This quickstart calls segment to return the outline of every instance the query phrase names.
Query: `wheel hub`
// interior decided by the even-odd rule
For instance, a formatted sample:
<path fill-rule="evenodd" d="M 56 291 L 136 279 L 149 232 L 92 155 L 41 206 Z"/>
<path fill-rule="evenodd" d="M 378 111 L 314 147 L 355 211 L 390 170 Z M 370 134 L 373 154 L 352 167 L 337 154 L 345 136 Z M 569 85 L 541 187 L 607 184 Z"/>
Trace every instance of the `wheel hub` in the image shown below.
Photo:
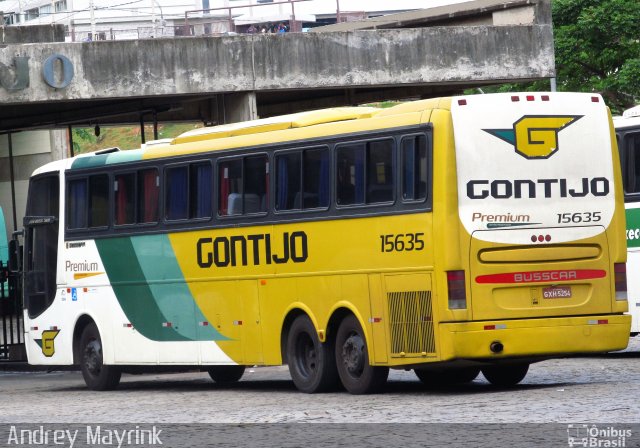
<path fill-rule="evenodd" d="M 308 338 L 300 338 L 297 349 L 298 357 L 298 363 L 299 369 L 305 376 L 309 376 L 315 372 L 317 367 L 317 357 L 315 347 L 312 340 Z"/>
<path fill-rule="evenodd" d="M 91 374 L 96 375 L 100 374 L 101 366 L 101 346 L 99 342 L 95 340 L 89 342 L 85 348 L 84 353 L 84 363 L 86 368 Z"/>
<path fill-rule="evenodd" d="M 354 376 L 360 376 L 364 369 L 364 362 L 365 358 L 364 353 L 364 342 L 361 336 L 356 334 L 357 335 L 352 335 L 344 341 L 342 352 L 343 361 L 346 368 L 349 373 Z"/>

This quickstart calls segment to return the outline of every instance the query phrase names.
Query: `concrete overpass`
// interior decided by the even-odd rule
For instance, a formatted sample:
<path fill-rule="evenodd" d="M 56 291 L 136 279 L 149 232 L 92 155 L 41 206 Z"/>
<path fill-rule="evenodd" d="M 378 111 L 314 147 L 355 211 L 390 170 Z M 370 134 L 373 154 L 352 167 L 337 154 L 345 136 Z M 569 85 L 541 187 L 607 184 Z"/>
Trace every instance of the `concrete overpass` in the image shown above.
<path fill-rule="evenodd" d="M 93 123 L 137 123 L 142 113 L 148 120 L 154 115 L 159 121 L 190 120 L 217 123 L 343 104 L 357 104 L 371 101 L 450 94 L 474 86 L 554 77 L 553 39 L 548 0 L 475 0 L 461 4 L 387 17 L 384 28 L 348 30 L 353 23 L 335 25 L 344 31 L 304 33 L 237 35 L 231 36 L 65 43 L 9 44 L 0 50 L 0 132 L 38 127 L 50 128 Z"/>

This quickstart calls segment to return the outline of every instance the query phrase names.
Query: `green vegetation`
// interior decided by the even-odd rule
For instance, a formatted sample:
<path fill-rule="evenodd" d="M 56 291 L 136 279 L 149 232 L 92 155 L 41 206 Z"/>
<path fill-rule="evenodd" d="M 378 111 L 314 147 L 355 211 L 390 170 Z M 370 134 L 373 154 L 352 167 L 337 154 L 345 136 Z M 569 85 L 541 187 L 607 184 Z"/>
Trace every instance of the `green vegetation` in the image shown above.
<path fill-rule="evenodd" d="M 602 94 L 607 104 L 615 114 L 640 103 L 640 0 L 552 0 L 552 6 L 555 46 L 557 89 L 561 91 L 596 92 Z M 532 91 L 550 90 L 550 85 L 548 80 L 524 84 L 509 84 L 481 89 L 486 92 Z M 475 88 L 467 93 L 478 93 Z"/>
<path fill-rule="evenodd" d="M 619 112 L 624 109 L 634 106 L 640 99 L 640 2 L 625 0 L 554 0 L 552 4 L 554 27 L 558 89 L 565 91 L 600 92 L 610 107 Z"/>
<path fill-rule="evenodd" d="M 139 148 L 141 144 L 140 126 L 132 126 L 130 127 L 100 127 L 99 137 L 95 135 L 95 128 L 73 128 L 73 140 L 74 154 L 90 152 L 112 147 L 118 147 L 123 150 Z M 158 139 L 172 138 L 185 132 L 203 126 L 198 123 L 182 123 L 178 124 L 158 124 Z M 153 140 L 153 126 L 149 125 L 145 127 L 146 141 Z"/>

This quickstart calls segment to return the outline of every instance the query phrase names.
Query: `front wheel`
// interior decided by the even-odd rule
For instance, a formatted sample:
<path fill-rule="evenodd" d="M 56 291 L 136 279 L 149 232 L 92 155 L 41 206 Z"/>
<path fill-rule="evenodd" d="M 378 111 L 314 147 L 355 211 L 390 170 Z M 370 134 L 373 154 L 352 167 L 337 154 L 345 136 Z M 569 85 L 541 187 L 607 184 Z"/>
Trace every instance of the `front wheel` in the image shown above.
<path fill-rule="evenodd" d="M 83 377 L 88 388 L 94 390 L 102 391 L 116 388 L 120 381 L 121 375 L 120 369 L 114 366 L 104 365 L 103 360 L 103 352 L 100 335 L 97 327 L 94 323 L 90 323 L 83 331 L 80 340 L 80 364 Z"/>
<path fill-rule="evenodd" d="M 208 373 L 212 380 L 218 383 L 233 383 L 239 381 L 243 375 L 245 371 L 245 366 L 239 365 L 229 365 L 225 366 L 217 366 L 208 368 Z"/>
<path fill-rule="evenodd" d="M 335 352 L 337 367 L 341 382 L 347 391 L 353 394 L 361 394 L 374 393 L 380 390 L 387 381 L 389 371 L 388 367 L 370 366 L 365 335 L 356 317 L 351 315 L 344 318 L 337 330 Z"/>
<path fill-rule="evenodd" d="M 523 364 L 503 365 L 490 366 L 482 368 L 482 372 L 486 379 L 493 385 L 499 387 L 510 387 L 514 386 L 524 379 L 528 371 L 529 367 L 528 362 Z"/>
<path fill-rule="evenodd" d="M 332 346 L 329 342 L 323 343 L 319 340 L 314 325 L 306 315 L 301 315 L 294 320 L 287 338 L 287 356 L 290 373 L 296 387 L 301 391 L 307 393 L 325 392 L 336 388 L 338 380 Z"/>

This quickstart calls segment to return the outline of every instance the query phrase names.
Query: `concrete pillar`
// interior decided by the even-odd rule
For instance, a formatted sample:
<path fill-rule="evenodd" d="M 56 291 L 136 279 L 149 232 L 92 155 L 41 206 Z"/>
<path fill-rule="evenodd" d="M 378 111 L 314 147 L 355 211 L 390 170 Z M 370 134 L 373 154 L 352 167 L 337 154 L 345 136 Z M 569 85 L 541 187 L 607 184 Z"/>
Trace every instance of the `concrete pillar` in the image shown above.
<path fill-rule="evenodd" d="M 220 123 L 232 123 L 258 119 L 256 97 L 256 93 L 252 91 L 253 92 L 244 92 L 225 94 L 224 97 L 224 116 L 219 118 L 221 119 Z"/>

